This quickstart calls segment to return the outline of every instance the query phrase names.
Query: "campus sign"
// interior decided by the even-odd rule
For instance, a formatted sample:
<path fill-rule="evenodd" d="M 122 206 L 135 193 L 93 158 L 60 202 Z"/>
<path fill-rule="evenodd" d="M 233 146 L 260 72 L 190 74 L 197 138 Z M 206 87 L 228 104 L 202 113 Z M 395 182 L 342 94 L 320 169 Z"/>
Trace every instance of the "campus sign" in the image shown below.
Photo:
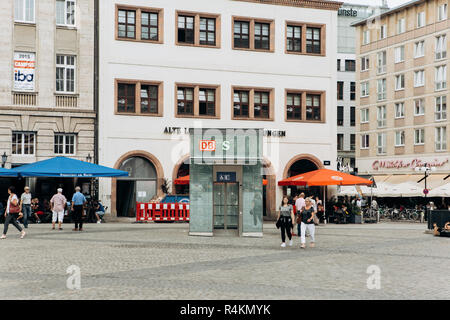
<path fill-rule="evenodd" d="M 416 159 L 409 160 L 377 160 L 373 161 L 372 166 L 372 170 L 389 169 L 397 169 L 408 168 L 413 170 L 417 167 L 421 167 L 425 166 L 432 167 L 441 167 L 449 162 L 449 158 L 440 159 L 442 160 L 435 159 L 427 161 L 420 159 Z"/>
<path fill-rule="evenodd" d="M 14 90 L 21 91 L 35 91 L 35 53 L 23 52 L 14 52 L 14 80 L 13 78 L 14 85 Z"/>

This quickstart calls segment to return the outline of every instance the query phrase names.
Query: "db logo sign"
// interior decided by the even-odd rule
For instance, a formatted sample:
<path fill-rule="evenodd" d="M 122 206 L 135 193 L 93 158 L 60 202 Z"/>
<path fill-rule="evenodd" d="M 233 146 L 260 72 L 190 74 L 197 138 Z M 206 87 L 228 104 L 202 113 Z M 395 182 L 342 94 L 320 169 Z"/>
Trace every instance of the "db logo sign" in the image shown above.
<path fill-rule="evenodd" d="M 216 149 L 216 141 L 212 140 L 200 140 L 200 151 L 215 151 Z"/>

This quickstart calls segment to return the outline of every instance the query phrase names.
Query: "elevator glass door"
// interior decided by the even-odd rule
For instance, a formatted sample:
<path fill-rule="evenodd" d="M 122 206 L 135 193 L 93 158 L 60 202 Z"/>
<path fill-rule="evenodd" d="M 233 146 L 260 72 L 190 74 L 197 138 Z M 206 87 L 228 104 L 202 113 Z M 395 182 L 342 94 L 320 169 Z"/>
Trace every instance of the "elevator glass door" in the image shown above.
<path fill-rule="evenodd" d="M 238 229 L 239 213 L 239 187 L 238 183 L 229 183 L 215 182 L 213 190 L 214 214 L 214 229 L 236 230 Z"/>

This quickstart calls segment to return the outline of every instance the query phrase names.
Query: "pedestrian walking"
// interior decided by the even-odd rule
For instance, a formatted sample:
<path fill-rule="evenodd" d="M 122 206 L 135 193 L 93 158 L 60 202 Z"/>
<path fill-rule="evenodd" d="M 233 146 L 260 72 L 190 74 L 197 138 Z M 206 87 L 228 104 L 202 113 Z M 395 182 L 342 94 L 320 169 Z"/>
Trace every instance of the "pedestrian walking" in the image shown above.
<path fill-rule="evenodd" d="M 305 198 L 304 200 L 305 195 L 304 193 L 300 193 L 295 203 L 295 204 L 297 219 L 296 224 L 297 222 L 297 233 L 300 238 L 301 235 L 301 212 L 303 209 L 305 205 Z"/>
<path fill-rule="evenodd" d="M 22 229 L 17 221 L 21 214 L 20 207 L 19 199 L 15 193 L 15 187 L 11 185 L 8 189 L 9 198 L 8 196 L 7 206 L 5 214 L 4 230 L 2 235 L 0 239 L 5 239 L 8 229 L 9 224 L 11 223 L 17 228 L 21 235 L 20 238 L 23 239 L 26 234 L 23 228 Z"/>
<path fill-rule="evenodd" d="M 64 217 L 64 211 L 67 201 L 66 197 L 62 194 L 63 189 L 62 188 L 58 188 L 56 194 L 51 198 L 50 202 L 52 214 L 52 230 L 55 230 L 55 224 L 57 220 L 58 222 L 58 229 L 63 231 L 62 224 Z"/>
<path fill-rule="evenodd" d="M 302 212 L 301 231 L 301 248 L 305 248 L 306 246 L 306 240 L 305 235 L 307 229 L 311 237 L 310 243 L 310 247 L 314 247 L 315 245 L 315 232 L 314 217 L 316 214 L 316 212 L 313 207 L 310 198 L 306 198 L 308 199 L 305 199 L 305 206 Z"/>
<path fill-rule="evenodd" d="M 82 227 L 83 223 L 82 220 L 84 215 L 84 205 L 86 204 L 86 200 L 85 196 L 79 191 L 81 190 L 79 186 L 78 185 L 75 189 L 75 193 L 73 195 L 71 203 L 71 210 L 73 214 L 73 219 L 75 223 L 75 227 L 72 231 L 83 231 Z"/>
<path fill-rule="evenodd" d="M 32 196 L 30 192 L 30 188 L 27 186 L 25 186 L 24 191 L 21 196 L 20 201 L 20 205 L 21 211 L 23 214 L 23 222 L 24 228 L 28 228 L 28 220 L 31 216 L 31 204 Z"/>
<path fill-rule="evenodd" d="M 280 223 L 281 233 L 282 242 L 281 247 L 286 247 L 286 242 L 285 244 L 286 237 L 286 233 L 289 239 L 289 246 L 292 246 L 292 238 L 291 229 L 293 225 L 292 225 L 294 218 L 293 206 L 289 204 L 289 200 L 288 197 L 284 196 L 282 201 L 282 205 L 280 206 L 278 215 L 278 219 Z"/>

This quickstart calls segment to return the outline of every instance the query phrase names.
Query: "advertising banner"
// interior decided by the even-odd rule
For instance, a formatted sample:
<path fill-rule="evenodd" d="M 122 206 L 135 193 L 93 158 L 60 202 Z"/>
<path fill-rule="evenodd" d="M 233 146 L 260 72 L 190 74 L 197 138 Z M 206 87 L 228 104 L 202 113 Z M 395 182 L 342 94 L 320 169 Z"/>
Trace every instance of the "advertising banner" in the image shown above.
<path fill-rule="evenodd" d="M 23 52 L 15 52 L 14 55 L 14 90 L 21 91 L 35 91 L 35 53 Z"/>

